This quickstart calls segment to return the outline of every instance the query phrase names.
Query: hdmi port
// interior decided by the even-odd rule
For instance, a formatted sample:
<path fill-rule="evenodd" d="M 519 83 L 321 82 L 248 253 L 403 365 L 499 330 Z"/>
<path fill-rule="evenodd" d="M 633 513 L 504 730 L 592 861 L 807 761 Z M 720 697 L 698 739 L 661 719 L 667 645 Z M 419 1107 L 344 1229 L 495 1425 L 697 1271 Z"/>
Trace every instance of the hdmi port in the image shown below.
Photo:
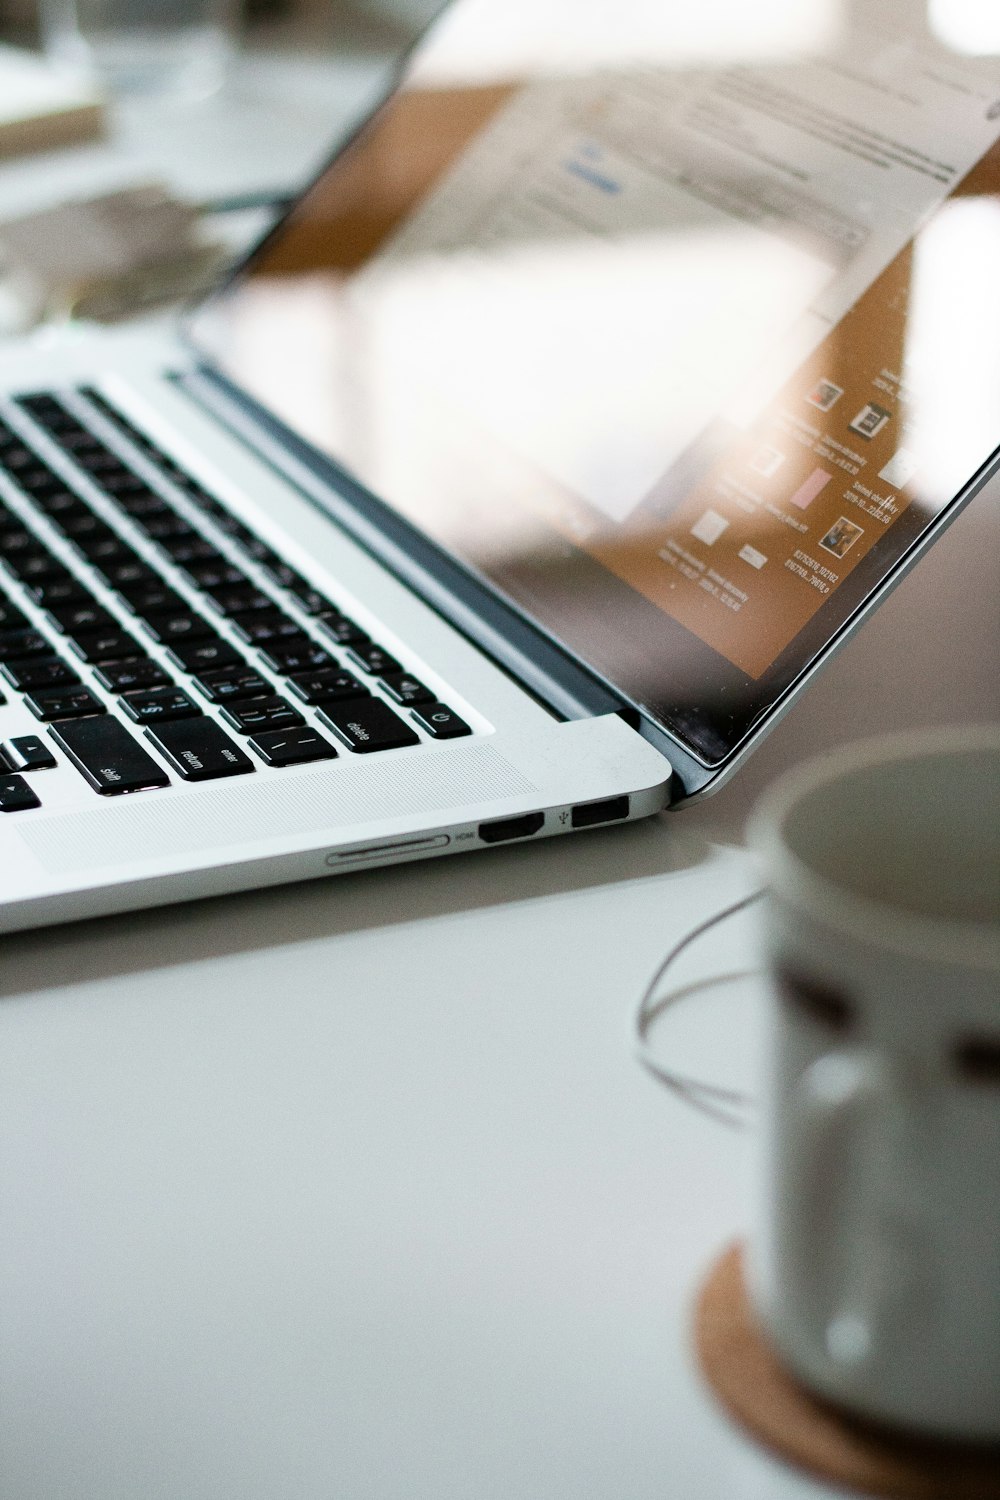
<path fill-rule="evenodd" d="M 480 824 L 478 830 L 479 836 L 485 843 L 494 843 L 525 838 L 535 834 L 544 826 L 544 815 L 541 811 L 529 814 Z"/>

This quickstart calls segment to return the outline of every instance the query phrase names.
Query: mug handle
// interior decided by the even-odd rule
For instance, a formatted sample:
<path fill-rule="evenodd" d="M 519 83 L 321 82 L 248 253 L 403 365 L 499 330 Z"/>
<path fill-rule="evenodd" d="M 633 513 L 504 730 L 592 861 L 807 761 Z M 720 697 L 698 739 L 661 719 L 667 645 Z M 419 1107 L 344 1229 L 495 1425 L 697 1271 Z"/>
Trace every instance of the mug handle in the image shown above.
<path fill-rule="evenodd" d="M 879 1160 L 888 1143 L 886 1126 L 871 1130 L 868 1140 L 877 1156 L 869 1159 L 867 1202 L 858 1204 L 860 1233 L 850 1236 L 837 1265 L 836 1248 L 845 1246 L 836 1229 L 847 1198 L 853 1155 L 849 1135 L 863 1117 L 877 1111 L 888 1122 L 904 1104 L 904 1090 L 893 1069 L 870 1049 L 831 1051 L 810 1065 L 800 1079 L 790 1101 L 786 1212 L 790 1229 L 787 1266 L 791 1300 L 825 1354 L 834 1364 L 856 1368 L 867 1364 L 876 1346 L 875 1330 L 884 1325 L 888 1280 L 878 1262 L 879 1233 L 866 1247 L 865 1241 L 889 1167 L 888 1159 Z M 897 1281 L 903 1269 L 896 1260 L 893 1274 Z"/>

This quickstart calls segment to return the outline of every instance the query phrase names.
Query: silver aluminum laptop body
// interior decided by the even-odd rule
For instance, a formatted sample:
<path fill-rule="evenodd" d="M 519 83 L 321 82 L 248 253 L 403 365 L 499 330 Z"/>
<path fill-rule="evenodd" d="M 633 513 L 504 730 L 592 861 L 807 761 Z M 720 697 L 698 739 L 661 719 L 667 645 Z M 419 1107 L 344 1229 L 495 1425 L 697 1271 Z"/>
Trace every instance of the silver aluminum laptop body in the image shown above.
<path fill-rule="evenodd" d="M 388 451 L 313 419 L 311 319 L 283 372 L 275 341 L 316 294 L 316 266 L 299 283 L 273 259 L 344 196 L 340 182 L 391 129 L 398 100 L 454 107 L 456 47 L 507 7 L 457 0 L 400 92 L 343 152 L 185 341 L 124 332 L 6 351 L 0 361 L 0 512 L 9 546 L 1 579 L 0 794 L 0 931 L 27 927 L 570 832 L 648 816 L 718 787 L 996 467 L 996 433 L 981 422 L 963 453 L 942 456 L 915 423 L 900 346 L 871 365 L 879 401 L 830 361 L 820 314 L 850 342 L 852 310 L 887 287 L 915 229 L 911 222 L 897 244 L 872 209 L 855 221 L 802 195 L 790 208 L 769 179 L 748 187 L 782 222 L 770 236 L 814 326 L 794 365 L 810 377 L 790 398 L 788 360 L 750 410 L 707 422 L 696 392 L 663 453 L 642 428 L 610 479 L 596 458 L 584 474 L 553 393 L 552 437 L 526 401 L 503 390 L 504 331 L 457 385 L 433 353 L 400 411 L 372 379 L 372 331 L 386 306 L 416 320 L 413 345 L 387 357 L 386 391 L 421 347 L 420 317 L 462 290 L 453 337 L 470 309 L 518 296 L 519 258 L 534 263 L 581 213 L 622 206 L 637 282 L 650 285 L 645 236 L 676 211 L 697 167 L 708 233 L 725 213 L 744 231 L 749 201 L 719 203 L 743 190 L 699 125 L 720 83 L 683 77 L 690 113 L 676 128 L 677 162 L 650 150 L 649 127 L 677 92 L 678 76 L 630 57 L 558 70 L 554 89 L 525 65 L 524 36 L 545 51 L 525 6 L 513 49 L 458 91 L 463 141 L 358 269 L 333 268 L 354 299 L 348 343 L 345 411 L 387 438 Z M 526 119 L 544 139 L 526 185 L 490 190 L 497 223 L 439 274 L 464 203 L 524 143 Z M 976 124 L 948 181 L 921 196 L 906 178 L 899 191 L 922 224 L 973 180 L 963 212 L 988 190 L 997 130 Z M 774 72 L 726 73 L 730 105 L 774 126 Z M 462 536 L 462 505 L 436 513 L 437 481 L 445 502 L 475 492 L 489 501 L 485 543 Z M 849 576 L 849 560 L 908 514 L 920 522 Z M 233 327 L 247 340 L 262 315 L 267 339 L 242 368 L 224 347 Z M 508 504 L 503 486 L 530 486 L 540 474 L 538 519 Z M 458 424 L 463 451 L 450 468 L 439 461 Z M 703 264 L 710 236 L 671 268 Z M 842 497 L 820 526 L 814 518 L 838 484 Z M 431 498 L 425 527 L 408 477 Z M 586 235 L 621 243 L 605 218 Z M 971 245 L 990 234 L 966 212 Z M 416 265 L 422 278 L 415 305 L 405 281 Z M 285 298 L 272 325 L 266 292 Z M 586 407 L 586 370 L 571 380 Z M 498 241 L 502 276 L 484 255 Z M 731 630 L 742 609 L 749 643 Z M 671 640 L 683 669 L 671 680 Z M 530 82 L 510 87 L 515 62 Z"/>
<path fill-rule="evenodd" d="M 532 836 L 565 833 L 609 804 L 609 817 L 621 817 L 621 798 L 629 798 L 627 817 L 647 816 L 664 806 L 669 765 L 614 713 L 565 719 L 549 711 L 317 510 L 315 506 L 163 376 L 178 369 L 178 350 L 155 340 L 146 345 L 108 338 L 106 350 L 92 345 L 59 357 L 19 358 L 3 371 L 5 390 L 60 389 L 94 381 L 222 496 L 316 586 L 327 591 L 470 723 L 472 736 L 365 756 L 340 748 L 337 760 L 277 769 L 256 763 L 253 774 L 117 797 L 97 795 L 78 769 L 56 750 L 57 767 L 27 777 L 43 801 L 40 809 L 5 816 L 0 824 L 0 925 L 9 930 L 481 847 L 526 828 Z M 0 712 L 0 743 L 45 731 L 7 684 Z M 115 596 L 96 579 L 92 590 L 114 610 Z M 158 565 L 183 593 L 183 576 L 158 559 Z M 37 434 L 38 446 L 60 467 L 60 455 Z M 151 545 L 137 538 L 136 548 L 151 555 Z M 163 648 L 143 642 L 155 657 Z"/>

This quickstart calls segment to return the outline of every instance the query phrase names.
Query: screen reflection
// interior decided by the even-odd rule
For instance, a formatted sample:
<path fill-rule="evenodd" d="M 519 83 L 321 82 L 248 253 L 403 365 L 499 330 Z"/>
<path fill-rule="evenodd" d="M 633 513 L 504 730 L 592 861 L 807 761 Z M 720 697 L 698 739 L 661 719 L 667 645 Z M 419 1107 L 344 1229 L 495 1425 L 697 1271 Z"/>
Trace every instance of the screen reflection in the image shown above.
<path fill-rule="evenodd" d="M 649 27 L 645 54 L 615 6 L 504 5 L 460 0 L 418 55 L 405 88 L 322 176 L 237 280 L 201 316 L 195 333 L 228 373 L 665 723 L 707 761 L 719 760 L 804 668 L 996 447 L 1000 359 L 983 321 L 996 328 L 1000 234 L 1000 65 L 952 53 L 926 33 L 888 33 L 848 31 L 820 6 L 803 33 L 802 8 L 775 4 L 742 58 L 727 32 L 719 65 L 703 54 L 672 56 L 660 6 L 628 5 Z"/>

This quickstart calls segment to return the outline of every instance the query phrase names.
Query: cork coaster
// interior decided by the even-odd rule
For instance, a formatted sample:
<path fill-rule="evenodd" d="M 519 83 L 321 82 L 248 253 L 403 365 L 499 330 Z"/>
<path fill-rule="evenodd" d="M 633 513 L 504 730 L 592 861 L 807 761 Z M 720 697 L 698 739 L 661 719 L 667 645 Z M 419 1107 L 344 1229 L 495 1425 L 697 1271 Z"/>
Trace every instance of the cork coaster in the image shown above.
<path fill-rule="evenodd" d="M 762 1334 L 747 1295 L 742 1266 L 742 1247 L 734 1244 L 713 1266 L 698 1298 L 695 1313 L 695 1342 L 702 1371 L 716 1396 L 741 1425 L 768 1448 L 799 1467 L 840 1487 L 893 1500 L 1000 1500 L 1000 1448 L 939 1442 L 883 1433 L 855 1420 L 803 1391 L 779 1363 Z"/>

